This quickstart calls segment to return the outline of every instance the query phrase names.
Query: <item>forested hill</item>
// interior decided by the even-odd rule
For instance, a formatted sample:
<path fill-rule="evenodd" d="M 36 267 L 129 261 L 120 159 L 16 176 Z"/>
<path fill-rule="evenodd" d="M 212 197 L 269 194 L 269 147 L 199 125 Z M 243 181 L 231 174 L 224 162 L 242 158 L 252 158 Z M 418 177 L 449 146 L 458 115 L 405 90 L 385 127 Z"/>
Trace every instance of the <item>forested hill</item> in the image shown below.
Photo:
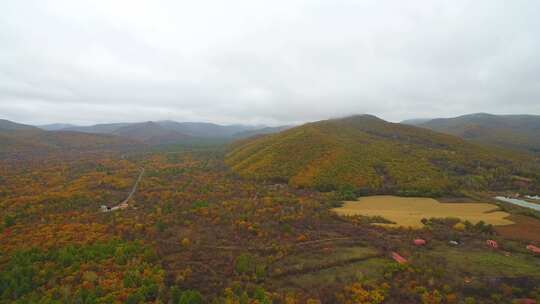
<path fill-rule="evenodd" d="M 156 145 L 174 143 L 183 141 L 190 138 L 190 136 L 180 133 L 176 131 L 164 128 L 158 124 L 153 122 L 142 123 L 132 124 L 122 127 L 112 132 L 112 134 L 138 141 L 147 144 Z"/>
<path fill-rule="evenodd" d="M 368 115 L 361 115 L 310 123 L 275 134 L 252 139 L 233 146 L 232 150 L 226 157 L 226 162 L 241 176 L 253 179 L 286 182 L 296 187 L 311 187 L 323 190 L 348 188 L 370 192 L 434 195 L 455 192 L 459 189 L 497 189 L 518 187 L 514 181 L 518 177 L 530 178 L 530 182 L 518 185 L 521 187 L 537 187 L 538 181 L 537 172 L 538 165 L 533 158 L 503 150 L 495 150 L 468 142 L 460 138 L 417 127 L 387 122 L 376 117 Z"/>
<path fill-rule="evenodd" d="M 44 131 L 38 128 L 13 122 L 6 120 L 0 120 L 0 154 L 5 153 L 39 153 L 63 150 L 76 150 L 83 151 L 92 150 L 123 149 L 137 147 L 141 147 L 141 143 L 130 139 L 117 136 L 101 134 L 93 134 L 69 131 Z"/>
<path fill-rule="evenodd" d="M 22 124 L 7 120 L 3 119 L 0 119 L 0 131 L 6 131 L 25 130 L 31 130 L 35 131 L 40 130 L 36 127 L 24 124 Z"/>
<path fill-rule="evenodd" d="M 532 115 L 496 115 L 480 113 L 461 116 L 453 118 L 442 118 L 425 121 L 418 121 L 415 125 L 436 131 L 458 136 L 464 139 L 484 144 L 487 144 L 540 154 L 540 116 Z"/>
<path fill-rule="evenodd" d="M 0 153 L 16 153 L 29 152 L 38 153 L 54 151 L 79 150 L 77 151 L 111 149 L 124 149 L 138 147 L 142 147 L 140 143 L 135 141 L 116 136 L 97 134 L 89 134 L 77 132 L 61 131 L 54 132 L 50 131 L 22 131 L 6 132 L 0 130 Z"/>

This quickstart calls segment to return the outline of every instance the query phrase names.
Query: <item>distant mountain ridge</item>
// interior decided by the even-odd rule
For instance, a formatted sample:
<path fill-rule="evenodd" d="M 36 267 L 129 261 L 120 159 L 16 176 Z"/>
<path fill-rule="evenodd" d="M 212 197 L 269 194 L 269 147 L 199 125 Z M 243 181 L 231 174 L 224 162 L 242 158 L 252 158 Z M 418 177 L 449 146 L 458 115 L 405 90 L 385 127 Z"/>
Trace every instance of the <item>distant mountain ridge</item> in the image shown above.
<path fill-rule="evenodd" d="M 130 125 L 130 123 L 111 123 L 109 124 L 98 124 L 90 126 L 77 126 L 69 127 L 62 130 L 67 131 L 74 131 L 87 133 L 106 134 L 111 134 L 115 131 L 123 127 Z"/>
<path fill-rule="evenodd" d="M 234 134 L 234 137 L 239 138 L 248 138 L 254 136 L 260 135 L 264 135 L 278 133 L 285 130 L 292 128 L 294 126 L 286 125 L 285 126 L 271 127 L 267 127 L 260 129 L 253 130 L 249 130 L 241 132 Z"/>
<path fill-rule="evenodd" d="M 165 121 L 156 121 L 151 125 L 147 125 L 147 127 L 152 126 L 153 130 L 144 131 L 142 127 L 144 123 L 120 123 L 100 124 L 89 126 L 80 126 L 68 125 L 64 128 L 58 128 L 63 124 L 55 124 L 42 126 L 43 129 L 49 129 L 90 133 L 103 134 L 113 134 L 120 135 L 125 132 L 126 128 L 132 127 L 144 133 L 155 133 L 158 126 L 162 128 L 163 137 L 172 136 L 171 130 L 188 137 L 197 138 L 223 139 L 226 138 L 231 139 L 247 137 L 262 134 L 268 134 L 281 131 L 287 128 L 287 126 L 279 127 L 254 126 L 248 125 L 222 125 L 204 122 L 178 122 L 167 120 Z M 130 138 L 134 138 L 135 133 L 129 132 Z"/>
<path fill-rule="evenodd" d="M 231 125 L 225 126 L 210 123 L 161 121 L 155 122 L 101 124 L 90 126 L 77 126 L 69 124 L 51 124 L 38 127 L 18 123 L 7 120 L 0 120 L 0 153 L 23 152 L 35 152 L 62 149 L 98 149 L 153 146 L 176 144 L 185 144 L 189 145 L 196 144 L 222 144 L 238 138 L 242 138 L 256 135 L 260 133 L 268 133 L 279 132 L 282 128 L 264 128 L 260 126 Z"/>
<path fill-rule="evenodd" d="M 153 122 L 130 124 L 119 128 L 112 132 L 111 134 L 139 141 L 146 144 L 153 145 L 158 145 L 176 143 L 190 138 L 191 136 L 174 131 L 163 127 L 157 123 Z"/>
<path fill-rule="evenodd" d="M 496 115 L 484 113 L 477 113 L 451 118 L 439 118 L 415 124 L 417 126 L 448 134 L 454 135 L 470 141 L 485 144 L 540 154 L 540 116 L 534 115 Z"/>
<path fill-rule="evenodd" d="M 0 119 L 0 131 L 2 130 L 6 131 L 7 130 L 30 130 L 37 131 L 40 129 L 38 128 L 30 125 L 22 124 L 7 120 L 3 119 Z"/>
<path fill-rule="evenodd" d="M 53 131 L 66 130 L 70 128 L 75 128 L 78 126 L 71 124 L 56 123 L 54 124 L 38 125 L 37 127 L 43 130 L 49 131 Z"/>
<path fill-rule="evenodd" d="M 142 143 L 122 137 L 105 134 L 96 134 L 68 131 L 46 131 L 37 128 L 33 129 L 19 129 L 15 130 L 9 129 L 0 129 L 0 153 L 19 153 L 23 152 L 38 153 L 62 150 L 75 150 L 79 151 L 92 150 L 119 150 L 137 148 L 142 147 Z"/>
<path fill-rule="evenodd" d="M 238 125 L 221 125 L 212 123 L 198 122 L 185 122 L 163 121 L 155 122 L 165 128 L 173 130 L 191 136 L 196 137 L 215 138 L 234 137 L 238 133 L 246 131 L 252 131 L 257 129 L 258 127 L 254 126 Z"/>
<path fill-rule="evenodd" d="M 411 125 L 417 125 L 428 122 L 429 121 L 433 119 L 429 118 L 417 118 L 415 119 L 410 119 L 399 122 L 402 124 Z"/>

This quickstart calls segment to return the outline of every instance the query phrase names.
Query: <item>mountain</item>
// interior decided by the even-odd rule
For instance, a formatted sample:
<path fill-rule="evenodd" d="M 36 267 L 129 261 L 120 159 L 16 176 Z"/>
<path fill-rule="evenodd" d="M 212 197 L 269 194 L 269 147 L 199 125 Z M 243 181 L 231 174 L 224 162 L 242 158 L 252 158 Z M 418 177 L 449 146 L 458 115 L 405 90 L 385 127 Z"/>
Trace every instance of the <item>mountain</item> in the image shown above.
<path fill-rule="evenodd" d="M 27 137 L 33 141 L 46 143 L 48 145 L 56 149 L 113 149 L 127 147 L 139 147 L 143 145 L 135 141 L 116 136 L 103 134 L 91 134 L 79 132 L 67 131 L 47 131 Z"/>
<path fill-rule="evenodd" d="M 131 125 L 129 124 L 131 123 L 113 123 L 109 124 L 100 124 L 89 126 L 79 126 L 69 127 L 61 130 L 68 131 L 72 131 L 88 133 L 105 134 L 111 134 L 113 133 L 120 128 Z"/>
<path fill-rule="evenodd" d="M 154 122 L 146 122 L 144 123 L 136 123 L 121 127 L 112 132 L 112 134 L 142 142 L 146 144 L 155 145 L 175 143 L 183 141 L 192 138 L 188 135 L 184 134 L 165 128 Z"/>
<path fill-rule="evenodd" d="M 430 120 L 416 125 L 417 126 L 461 137 L 470 141 L 518 150 L 536 153 L 540 153 L 540 116 L 530 115 L 496 115 L 480 113 L 450 118 L 442 118 Z"/>
<path fill-rule="evenodd" d="M 41 152 L 51 151 L 60 149 L 65 150 L 87 150 L 118 149 L 138 147 L 143 146 L 140 142 L 116 136 L 103 134 L 94 134 L 71 131 L 46 131 L 33 126 L 18 123 L 7 120 L 0 120 L 0 153 Z"/>
<path fill-rule="evenodd" d="M 267 127 L 259 129 L 245 131 L 234 134 L 234 137 L 239 139 L 242 138 L 248 138 L 254 136 L 260 135 L 264 135 L 278 133 L 287 129 L 292 128 L 292 126 L 280 126 L 276 127 Z"/>
<path fill-rule="evenodd" d="M 277 127 L 272 127 L 245 125 L 221 125 L 212 123 L 198 122 L 177 122 L 168 120 L 154 122 L 155 125 L 151 126 L 154 130 L 149 133 L 157 131 L 158 126 L 162 128 L 160 132 L 164 132 L 163 130 L 175 131 L 176 133 L 169 132 L 165 137 L 169 136 L 171 140 L 175 137 L 182 138 L 177 133 L 187 136 L 193 139 L 224 139 L 231 140 L 237 138 L 241 138 L 248 137 L 260 134 L 266 134 L 275 133 L 290 127 L 287 126 Z M 113 134 L 123 136 L 122 133 L 128 133 L 128 138 L 138 139 L 134 131 L 125 131 L 128 130 L 142 130 L 141 123 L 112 123 L 110 124 L 99 124 L 91 126 L 77 126 L 69 125 L 57 124 L 41 126 L 43 129 L 54 130 L 75 131 L 80 132 L 102 134 Z M 141 138 L 147 135 L 141 134 Z M 170 142 L 169 139 L 164 141 Z"/>
<path fill-rule="evenodd" d="M 55 131 L 64 130 L 72 128 L 77 128 L 78 126 L 70 124 L 56 123 L 54 124 L 41 125 L 37 126 L 37 127 L 43 130 L 50 131 Z"/>
<path fill-rule="evenodd" d="M 90 150 L 119 149 L 141 147 L 141 143 L 131 140 L 111 135 L 93 134 L 69 131 L 43 131 L 36 128 L 38 130 L 14 130 L 4 131 L 0 130 L 0 153 L 40 152 L 44 152 L 56 150 Z"/>
<path fill-rule="evenodd" d="M 416 119 L 410 119 L 399 122 L 402 124 L 411 125 L 417 125 L 428 122 L 429 121 L 433 119 L 425 118 L 418 118 Z"/>
<path fill-rule="evenodd" d="M 33 126 L 22 124 L 14 122 L 8 120 L 0 119 L 0 130 L 32 130 L 36 131 L 40 129 Z"/>
<path fill-rule="evenodd" d="M 257 129 L 258 128 L 254 126 L 234 125 L 220 125 L 211 123 L 197 122 L 185 122 L 163 121 L 159 121 L 156 123 L 167 129 L 172 130 L 194 137 L 217 138 L 222 138 L 231 137 L 235 134 L 240 132 Z"/>
<path fill-rule="evenodd" d="M 409 195 L 440 195 L 464 189 L 484 190 L 514 187 L 513 177 L 518 176 L 530 177 L 532 185 L 528 184 L 524 187 L 537 187 L 538 171 L 538 162 L 527 156 L 502 150 L 495 152 L 491 149 L 474 144 L 457 137 L 417 127 L 394 123 L 390 123 L 370 115 L 361 115 L 310 123 L 275 134 L 244 140 L 234 144 L 226 157 L 226 163 L 242 177 L 277 182 L 286 182 L 293 186 L 316 188 L 320 190 L 353 189 L 374 193 L 395 193 Z"/>
<path fill-rule="evenodd" d="M 242 125 L 221 125 L 212 123 L 198 122 L 177 122 L 168 120 L 166 121 L 157 121 L 156 124 L 165 129 L 170 130 L 193 137 L 210 138 L 233 138 L 237 134 L 243 132 L 252 131 L 265 128 L 266 127 Z M 109 124 L 99 124 L 91 126 L 68 126 L 62 130 L 104 134 L 113 134 L 121 128 L 137 125 L 141 123 L 113 123 Z"/>

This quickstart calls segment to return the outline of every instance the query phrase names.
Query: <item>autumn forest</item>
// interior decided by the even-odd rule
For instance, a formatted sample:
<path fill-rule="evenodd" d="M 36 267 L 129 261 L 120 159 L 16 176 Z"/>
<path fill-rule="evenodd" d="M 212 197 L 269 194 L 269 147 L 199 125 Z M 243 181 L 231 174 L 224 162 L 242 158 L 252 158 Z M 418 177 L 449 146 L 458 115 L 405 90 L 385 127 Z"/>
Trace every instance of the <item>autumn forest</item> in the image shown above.
<path fill-rule="evenodd" d="M 421 229 L 384 227 L 388 220 L 380 216 L 341 216 L 331 210 L 342 205 L 344 200 L 385 192 L 390 194 L 409 189 L 413 195 L 434 195 L 401 183 L 395 170 L 379 182 L 394 180 L 399 188 L 368 188 L 325 178 L 335 186 L 328 188 L 299 184 L 300 178 L 249 178 L 229 164 L 239 157 L 235 149 L 254 144 L 250 138 L 233 144 L 213 144 L 165 145 L 135 149 L 131 146 L 93 149 L 55 149 L 44 152 L 4 153 L 0 162 L 0 207 L 2 218 L 0 233 L 0 303 L 340 303 L 505 303 L 512 299 L 540 299 L 540 260 L 525 247 L 538 241 L 539 213 L 506 205 L 500 205 L 516 223 L 510 230 L 481 222 L 473 223 L 455 218 L 423 218 Z M 445 203 L 489 200 L 490 187 L 481 185 L 437 193 Z M 494 184 L 497 191 L 516 189 L 533 189 L 534 185 L 517 185 L 509 178 Z M 523 217 L 531 223 L 532 234 L 523 233 Z M 501 248 L 490 249 L 485 239 L 497 240 Z M 274 142 L 288 134 L 264 135 Z M 411 241 L 420 238 L 428 242 L 419 248 Z M 406 264 L 392 258 L 395 252 L 406 258 Z M 360 161 L 370 173 L 370 162 Z M 273 172 L 271 168 L 259 167 L 264 172 Z M 424 178 L 421 190 L 429 186 Z M 296 163 L 288 168 L 299 168 Z"/>

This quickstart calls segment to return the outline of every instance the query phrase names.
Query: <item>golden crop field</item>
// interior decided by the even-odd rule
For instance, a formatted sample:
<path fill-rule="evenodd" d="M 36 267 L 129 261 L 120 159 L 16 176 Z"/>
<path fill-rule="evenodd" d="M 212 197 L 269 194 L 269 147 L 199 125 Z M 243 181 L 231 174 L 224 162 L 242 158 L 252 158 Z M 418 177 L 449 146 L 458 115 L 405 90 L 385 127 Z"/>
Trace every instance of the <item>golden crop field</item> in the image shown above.
<path fill-rule="evenodd" d="M 337 214 L 349 216 L 353 215 L 376 216 L 381 216 L 397 224 L 383 224 L 386 226 L 402 226 L 406 227 L 419 228 L 423 226 L 421 222 L 421 218 L 439 218 L 454 217 L 469 221 L 473 224 L 483 220 L 486 224 L 499 225 L 509 225 L 514 223 L 507 219 L 508 213 L 500 211 L 493 211 L 499 208 L 495 205 L 486 203 L 443 203 L 431 198 L 407 197 L 385 196 L 372 196 L 359 198 L 357 201 L 346 201 L 342 207 L 333 209 Z"/>

